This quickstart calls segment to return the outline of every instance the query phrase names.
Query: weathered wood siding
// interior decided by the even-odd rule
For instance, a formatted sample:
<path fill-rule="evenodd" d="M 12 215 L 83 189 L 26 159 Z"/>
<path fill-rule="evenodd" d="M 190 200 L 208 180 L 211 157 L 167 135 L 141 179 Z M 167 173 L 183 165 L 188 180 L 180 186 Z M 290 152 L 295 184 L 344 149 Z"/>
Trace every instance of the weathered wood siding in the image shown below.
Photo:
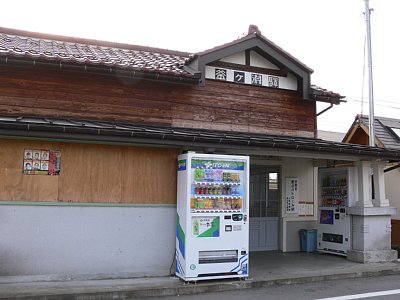
<path fill-rule="evenodd" d="M 400 246 L 400 220 L 398 220 L 392 219 L 391 222 L 392 227 L 391 238 L 391 244 L 393 245 Z"/>
<path fill-rule="evenodd" d="M 51 142 L 0 140 L 0 201 L 56 202 L 91 203 L 157 204 L 176 204 L 177 166 L 178 149 L 96 145 Z M 61 151 L 61 171 L 59 176 L 39 175 L 23 175 L 23 161 L 24 149 L 45 149 Z"/>
<path fill-rule="evenodd" d="M 3 65 L 0 69 L 0 114 L 42 116 L 62 118 L 73 118 L 134 123 L 220 130 L 308 137 L 315 137 L 315 102 L 303 100 L 298 92 L 207 80 L 205 86 L 166 83 L 121 77 L 116 74 L 114 76 L 58 70 L 48 70 L 35 67 L 16 67 Z"/>
<path fill-rule="evenodd" d="M 365 145 L 369 145 L 369 136 L 363 129 L 359 128 L 357 128 L 354 133 L 350 140 L 346 141 L 349 143 Z"/>

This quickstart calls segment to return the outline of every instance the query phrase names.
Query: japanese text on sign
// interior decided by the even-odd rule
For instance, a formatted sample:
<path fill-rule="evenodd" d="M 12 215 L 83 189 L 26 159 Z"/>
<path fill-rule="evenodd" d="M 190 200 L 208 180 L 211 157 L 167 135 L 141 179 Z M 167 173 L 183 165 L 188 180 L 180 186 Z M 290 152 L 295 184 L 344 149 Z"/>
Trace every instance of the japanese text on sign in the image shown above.
<path fill-rule="evenodd" d="M 244 71 L 234 70 L 222 68 L 212 68 L 210 73 L 207 78 L 210 78 L 223 81 L 227 81 L 236 83 L 245 84 L 275 88 L 281 88 L 281 82 L 282 78 L 285 82 L 285 78 L 263 74 Z M 296 89 L 294 87 L 288 89 Z"/>
<path fill-rule="evenodd" d="M 251 84 L 256 85 L 262 85 L 262 75 L 258 74 L 251 74 Z"/>
<path fill-rule="evenodd" d="M 270 87 L 277 87 L 275 88 L 279 87 L 279 77 L 273 76 L 269 76 L 268 79 L 268 83 Z"/>
<path fill-rule="evenodd" d="M 286 178 L 286 186 L 285 209 L 286 213 L 291 213 L 296 214 L 298 213 L 299 205 L 299 183 L 298 178 Z"/>
<path fill-rule="evenodd" d="M 215 69 L 215 79 L 220 80 L 225 80 L 226 82 L 227 78 L 227 70 L 223 69 L 217 69 L 219 68 Z"/>
<path fill-rule="evenodd" d="M 245 74 L 244 72 L 234 71 L 234 82 L 241 83 L 245 83 Z"/>

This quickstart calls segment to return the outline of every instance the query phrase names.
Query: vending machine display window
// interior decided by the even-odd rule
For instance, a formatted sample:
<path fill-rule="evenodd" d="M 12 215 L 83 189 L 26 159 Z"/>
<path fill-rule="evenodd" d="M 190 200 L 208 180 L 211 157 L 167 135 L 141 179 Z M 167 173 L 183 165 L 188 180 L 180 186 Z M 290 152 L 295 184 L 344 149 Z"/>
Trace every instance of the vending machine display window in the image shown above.
<path fill-rule="evenodd" d="M 218 169 L 205 169 L 213 164 L 217 167 L 228 166 L 227 162 L 212 162 L 205 160 L 192 160 L 193 174 L 193 181 L 191 193 L 191 205 L 190 207 L 192 212 L 223 212 L 227 211 L 234 212 L 240 212 L 242 208 L 242 199 L 243 189 L 241 181 L 241 174 L 238 172 L 244 169 L 244 162 L 229 162 L 230 170 Z"/>

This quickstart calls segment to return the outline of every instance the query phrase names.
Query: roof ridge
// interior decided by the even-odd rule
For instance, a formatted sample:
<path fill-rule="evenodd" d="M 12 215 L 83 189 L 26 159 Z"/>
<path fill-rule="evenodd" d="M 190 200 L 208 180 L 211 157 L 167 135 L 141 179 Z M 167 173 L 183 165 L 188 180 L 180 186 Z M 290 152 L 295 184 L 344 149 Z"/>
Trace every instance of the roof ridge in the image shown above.
<path fill-rule="evenodd" d="M 400 119 L 394 118 L 385 117 L 381 116 L 377 116 L 375 115 L 374 117 L 375 121 L 381 120 L 386 121 L 400 122 Z M 365 115 L 357 114 L 357 116 L 356 117 L 360 119 L 360 118 L 365 119 L 369 119 L 369 115 Z"/>

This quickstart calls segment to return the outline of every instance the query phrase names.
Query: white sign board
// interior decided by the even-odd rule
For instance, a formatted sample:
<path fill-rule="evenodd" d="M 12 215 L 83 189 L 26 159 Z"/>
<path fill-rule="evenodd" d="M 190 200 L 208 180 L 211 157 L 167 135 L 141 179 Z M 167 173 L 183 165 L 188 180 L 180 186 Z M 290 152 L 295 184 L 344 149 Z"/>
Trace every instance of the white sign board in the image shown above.
<path fill-rule="evenodd" d="M 298 214 L 299 212 L 299 182 L 298 178 L 290 177 L 291 178 L 286 178 L 285 183 L 286 188 L 285 199 L 285 210 L 287 214 Z"/>
<path fill-rule="evenodd" d="M 289 73 L 287 77 L 280 76 L 263 74 L 244 71 L 236 70 L 229 69 L 220 67 L 206 66 L 206 78 L 242 84 L 275 88 L 293 90 L 297 90 L 297 79 Z"/>

